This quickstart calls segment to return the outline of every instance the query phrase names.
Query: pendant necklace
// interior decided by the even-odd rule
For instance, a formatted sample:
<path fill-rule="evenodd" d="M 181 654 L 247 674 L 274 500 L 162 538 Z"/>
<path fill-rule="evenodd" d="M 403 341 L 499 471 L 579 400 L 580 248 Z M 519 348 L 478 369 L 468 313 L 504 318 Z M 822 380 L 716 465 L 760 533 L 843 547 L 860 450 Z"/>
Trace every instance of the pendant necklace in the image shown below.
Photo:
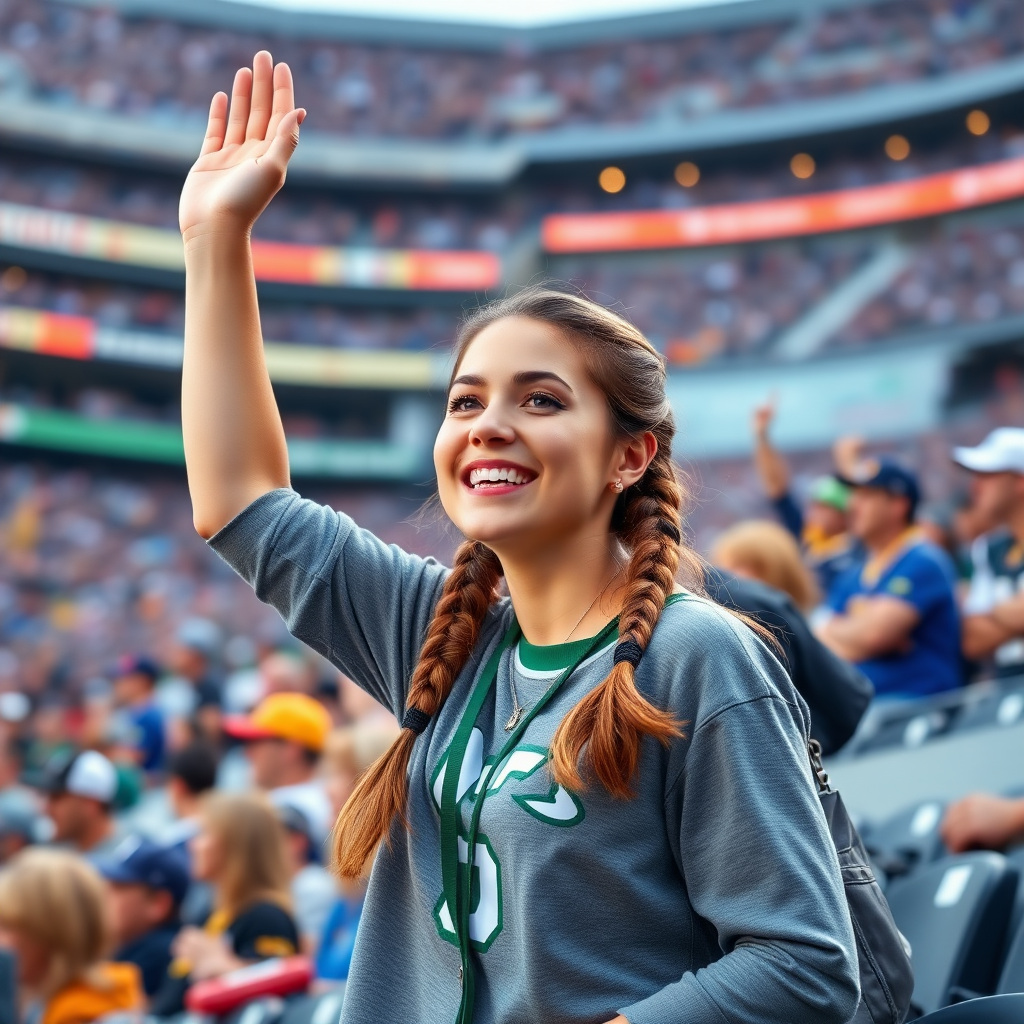
<path fill-rule="evenodd" d="M 514 730 L 527 710 L 527 706 L 520 705 L 515 685 L 514 655 L 509 667 L 509 675 L 510 691 L 513 710 L 504 727 L 504 731 L 509 732 Z M 562 643 L 567 643 L 585 618 L 603 596 L 619 574 L 621 567 L 620 563 L 613 575 L 593 600 Z"/>

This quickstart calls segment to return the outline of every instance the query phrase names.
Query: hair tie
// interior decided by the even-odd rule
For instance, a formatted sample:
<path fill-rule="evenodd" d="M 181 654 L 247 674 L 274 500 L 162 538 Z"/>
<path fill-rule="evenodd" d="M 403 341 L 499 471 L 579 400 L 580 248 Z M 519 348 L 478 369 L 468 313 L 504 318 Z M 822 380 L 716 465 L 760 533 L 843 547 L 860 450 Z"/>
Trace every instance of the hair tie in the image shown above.
<path fill-rule="evenodd" d="M 402 729 L 408 729 L 417 735 L 421 734 L 429 723 L 431 716 L 420 709 L 416 707 L 409 707 L 406 711 L 401 724 Z"/>
<path fill-rule="evenodd" d="M 638 666 L 644 652 L 639 642 L 629 637 L 619 642 L 615 647 L 613 658 L 613 664 L 617 664 L 621 662 L 627 662 L 635 668 Z"/>
<path fill-rule="evenodd" d="M 682 540 L 680 532 L 676 524 L 669 520 L 663 518 L 658 520 L 658 529 L 664 534 L 673 540 L 676 544 L 680 544 Z"/>

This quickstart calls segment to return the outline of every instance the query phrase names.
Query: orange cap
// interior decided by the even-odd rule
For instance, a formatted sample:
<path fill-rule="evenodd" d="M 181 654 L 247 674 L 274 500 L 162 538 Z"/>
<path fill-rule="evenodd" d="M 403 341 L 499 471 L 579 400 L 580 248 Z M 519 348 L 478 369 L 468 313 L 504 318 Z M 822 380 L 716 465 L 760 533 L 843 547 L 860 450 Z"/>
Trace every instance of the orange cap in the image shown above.
<path fill-rule="evenodd" d="M 332 727 L 330 715 L 320 703 L 311 697 L 301 693 L 291 692 L 282 692 L 269 695 L 259 703 L 249 716 L 227 716 L 222 727 L 227 734 L 242 740 L 279 739 L 294 742 L 319 754 Z"/>

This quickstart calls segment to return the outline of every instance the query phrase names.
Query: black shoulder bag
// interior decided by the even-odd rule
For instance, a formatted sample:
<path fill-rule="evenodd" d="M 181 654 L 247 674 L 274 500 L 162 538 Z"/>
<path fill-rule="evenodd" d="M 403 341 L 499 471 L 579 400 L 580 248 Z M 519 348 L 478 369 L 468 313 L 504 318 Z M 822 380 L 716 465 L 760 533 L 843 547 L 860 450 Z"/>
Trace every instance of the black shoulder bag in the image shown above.
<path fill-rule="evenodd" d="M 914 982 L 909 946 L 895 924 L 885 897 L 878 884 L 864 846 L 838 792 L 832 790 L 822 764 L 820 744 L 812 739 L 809 743 L 809 755 L 817 783 L 819 796 L 839 860 L 846 898 L 855 935 L 859 969 L 861 996 L 856 1015 L 849 1024 L 903 1024 L 910 1009 Z"/>

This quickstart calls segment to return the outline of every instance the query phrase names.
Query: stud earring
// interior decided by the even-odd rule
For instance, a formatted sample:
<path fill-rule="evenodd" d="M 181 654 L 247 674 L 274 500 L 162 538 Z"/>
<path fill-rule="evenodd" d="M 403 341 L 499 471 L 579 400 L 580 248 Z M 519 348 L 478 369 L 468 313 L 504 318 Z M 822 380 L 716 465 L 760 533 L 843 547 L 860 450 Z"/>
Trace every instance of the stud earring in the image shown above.
<path fill-rule="evenodd" d="M 621 480 L 618 479 L 610 485 L 612 490 L 617 493 L 623 493 L 623 485 Z"/>

